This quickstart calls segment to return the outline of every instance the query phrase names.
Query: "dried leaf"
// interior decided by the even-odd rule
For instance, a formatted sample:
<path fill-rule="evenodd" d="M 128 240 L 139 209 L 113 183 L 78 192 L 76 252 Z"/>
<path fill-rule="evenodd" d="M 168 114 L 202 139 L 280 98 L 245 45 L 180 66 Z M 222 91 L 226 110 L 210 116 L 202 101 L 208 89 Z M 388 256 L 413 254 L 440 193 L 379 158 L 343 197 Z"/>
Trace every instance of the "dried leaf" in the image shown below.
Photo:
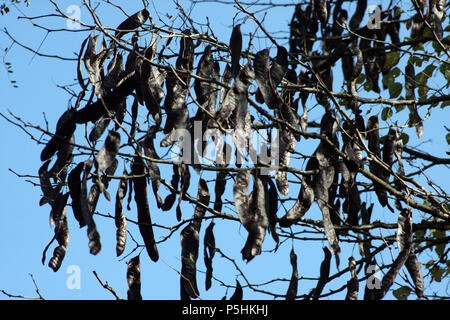
<path fill-rule="evenodd" d="M 142 300 L 141 291 L 141 282 L 140 259 L 138 254 L 137 256 L 131 259 L 130 260 L 127 265 L 127 279 L 128 287 L 127 296 L 128 300 Z"/>
<path fill-rule="evenodd" d="M 145 173 L 145 167 L 142 158 L 134 158 L 131 166 L 132 174 L 136 178 L 133 178 L 134 190 L 135 195 L 134 198 L 137 206 L 139 230 L 144 241 L 147 252 L 152 261 L 156 262 L 159 258 L 158 250 L 155 242 L 152 224 L 147 195 L 147 183 Z"/>

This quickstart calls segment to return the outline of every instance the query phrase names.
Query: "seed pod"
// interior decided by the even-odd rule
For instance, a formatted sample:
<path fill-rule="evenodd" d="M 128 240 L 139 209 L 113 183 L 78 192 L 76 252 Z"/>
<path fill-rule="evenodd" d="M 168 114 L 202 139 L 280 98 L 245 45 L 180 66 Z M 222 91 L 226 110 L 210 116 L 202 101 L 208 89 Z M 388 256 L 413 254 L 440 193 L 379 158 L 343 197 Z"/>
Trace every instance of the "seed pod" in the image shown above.
<path fill-rule="evenodd" d="M 120 38 L 127 33 L 140 27 L 146 22 L 150 15 L 148 10 L 147 9 L 143 9 L 130 16 L 121 23 L 119 25 L 116 29 L 115 36 L 118 40 Z"/>
<path fill-rule="evenodd" d="M 149 61 L 153 61 L 156 50 L 156 36 L 157 35 L 153 34 L 151 42 L 145 50 L 144 55 L 147 60 L 144 60 L 141 67 L 141 88 L 145 105 L 147 109 L 158 124 L 161 120 L 161 115 L 160 104 L 164 96 L 164 91 L 162 87 L 163 81 L 165 76 L 165 72 L 161 72 L 157 70 L 153 70 L 153 67 Z"/>
<path fill-rule="evenodd" d="M 229 44 L 231 55 L 231 74 L 234 79 L 237 75 L 238 75 L 240 67 L 239 62 L 242 49 L 242 35 L 240 30 L 241 24 L 237 24 L 239 25 L 234 26 L 230 37 Z"/>
<path fill-rule="evenodd" d="M 107 190 L 109 183 L 111 179 L 107 177 L 114 175 L 118 165 L 117 159 L 114 159 L 110 167 L 106 169 L 104 174 L 100 177 L 96 176 L 93 179 L 94 184 L 91 187 L 88 196 L 88 208 L 91 213 L 95 212 L 99 198 L 101 193 L 103 193 L 106 199 L 109 201 L 111 200 L 110 195 Z"/>
<path fill-rule="evenodd" d="M 127 296 L 128 300 L 142 300 L 141 291 L 141 281 L 140 260 L 139 255 L 129 260 L 127 267 L 127 279 L 128 287 Z"/>
<path fill-rule="evenodd" d="M 263 175 L 263 179 L 265 191 L 266 204 L 268 221 L 269 221 L 268 231 L 272 236 L 273 240 L 278 244 L 279 238 L 276 232 L 277 213 L 278 209 L 278 194 L 277 189 L 274 182 L 268 177 L 264 178 Z"/>
<path fill-rule="evenodd" d="M 381 286 L 379 289 L 375 289 L 367 290 L 365 297 L 365 299 L 372 299 L 381 300 L 387 293 L 394 282 L 396 277 L 399 273 L 402 267 L 408 259 L 410 257 L 412 245 L 412 223 L 411 212 L 408 208 L 400 213 L 398 222 L 397 241 L 400 245 L 401 249 L 397 257 L 394 261 L 389 271 L 386 273 L 381 282 Z"/>
<path fill-rule="evenodd" d="M 414 283 L 415 287 L 415 292 L 419 298 L 423 296 L 424 286 L 424 281 L 423 276 L 421 270 L 421 266 L 412 248 L 410 254 L 405 263 L 405 265 Z M 409 217 L 409 210 L 403 210 L 398 217 L 398 231 L 396 237 L 399 252 L 401 252 L 407 244 L 408 240 L 408 227 L 407 225 Z"/>
<path fill-rule="evenodd" d="M 292 268 L 292 273 L 288 289 L 286 295 L 286 300 L 295 300 L 296 294 L 297 296 L 298 284 L 298 279 L 297 260 L 297 256 L 294 251 L 295 250 L 291 249 L 290 256 L 290 261 Z"/>
<path fill-rule="evenodd" d="M 56 199 L 57 195 L 57 191 L 54 189 L 50 180 L 50 175 L 48 169 L 48 167 L 51 161 L 49 160 L 48 160 L 40 167 L 39 172 L 40 186 L 43 193 L 43 197 L 40 202 L 40 205 L 43 205 L 44 203 L 48 203 L 52 204 Z"/>
<path fill-rule="evenodd" d="M 90 254 L 97 255 L 101 251 L 101 247 L 100 236 L 97 230 L 96 225 L 92 216 L 92 213 L 89 209 L 87 193 L 87 178 L 90 171 L 93 165 L 93 160 L 89 160 L 84 163 L 83 176 L 81 183 L 81 191 L 80 202 L 83 219 L 87 226 L 87 231 L 89 242 Z"/>
<path fill-rule="evenodd" d="M 292 208 L 281 218 L 280 222 L 280 226 L 284 227 L 288 227 L 297 222 L 303 217 L 310 207 L 314 201 L 314 191 L 312 187 L 303 179 L 301 183 L 301 187 L 299 192 L 298 197 Z"/>
<path fill-rule="evenodd" d="M 321 23 L 323 29 L 325 29 L 327 21 L 328 21 L 328 13 L 327 2 L 324 0 L 311 0 L 312 10 L 315 14 L 315 15 Z"/>
<path fill-rule="evenodd" d="M 349 23 L 350 30 L 355 31 L 359 26 L 362 21 L 363 18 L 366 11 L 367 4 L 367 0 L 360 0 L 357 2 L 357 6 L 354 14 L 351 19 Z"/>
<path fill-rule="evenodd" d="M 214 257 L 215 253 L 215 238 L 213 232 L 214 222 L 212 221 L 205 231 L 204 240 L 204 261 L 206 269 L 205 286 L 205 290 L 209 290 L 210 286 L 211 288 L 211 283 L 213 271 L 212 261 Z"/>
<path fill-rule="evenodd" d="M 326 284 L 328 282 L 330 270 L 331 254 L 330 250 L 326 247 L 323 248 L 324 254 L 324 259 L 321 264 L 320 269 L 320 276 L 317 285 L 315 289 L 313 289 L 312 295 L 312 299 L 317 300 Z"/>
<path fill-rule="evenodd" d="M 111 130 L 109 132 L 104 145 L 97 155 L 95 159 L 95 166 L 100 173 L 108 168 L 112 165 L 119 150 L 120 144 L 120 137 L 119 133 Z"/>
<path fill-rule="evenodd" d="M 103 82 L 104 66 L 106 59 L 110 52 L 107 48 L 105 41 L 103 40 L 100 47 L 97 52 L 97 45 L 99 37 L 98 35 L 94 36 L 91 34 L 89 38 L 88 46 L 84 55 L 83 59 L 88 75 L 90 82 L 94 88 L 94 92 L 98 99 L 100 100 L 105 96 L 106 92 Z"/>
<path fill-rule="evenodd" d="M 269 222 L 268 221 L 264 188 L 262 181 L 258 173 L 254 172 L 254 188 L 249 200 L 248 192 L 249 178 L 250 173 L 247 170 L 242 172 L 239 172 L 236 178 L 233 190 L 235 205 L 241 222 L 248 232 L 248 237 L 243 249 L 241 250 L 243 259 L 248 262 L 261 253 L 261 248 Z"/>
<path fill-rule="evenodd" d="M 135 195 L 134 198 L 137 206 L 139 230 L 144 241 L 147 252 L 152 261 L 156 262 L 159 258 L 159 256 L 154 236 L 148 201 L 147 196 L 147 183 L 145 175 L 145 167 L 142 158 L 134 158 L 131 166 L 132 174 L 136 178 L 133 178 L 134 190 Z"/>
<path fill-rule="evenodd" d="M 163 211 L 167 211 L 171 209 L 176 199 L 176 190 L 178 189 L 178 185 L 180 180 L 180 176 L 179 172 L 178 165 L 174 164 L 172 167 L 173 169 L 173 173 L 171 181 L 171 185 L 174 190 L 165 199 L 163 204 L 161 208 Z"/>
<path fill-rule="evenodd" d="M 262 69 L 258 71 L 260 82 L 265 82 L 263 86 L 267 88 L 264 89 L 267 90 L 268 85 L 272 90 L 276 90 L 277 87 L 281 82 L 284 77 L 288 71 L 288 54 L 286 48 L 278 45 L 277 50 L 277 54 L 267 75 L 261 74 Z M 260 64 L 258 67 L 263 69 L 267 69 L 268 59 L 268 50 L 266 54 L 266 52 L 262 51 L 263 57 L 258 57 L 264 60 L 257 63 L 255 58 L 256 65 Z M 264 97 L 259 87 L 256 92 L 255 99 L 258 103 L 264 103 L 265 101 Z M 294 78 L 296 83 L 296 74 L 294 70 L 295 77 Z M 267 58 L 265 55 L 267 54 Z M 256 74 L 256 67 L 255 72 Z"/>
<path fill-rule="evenodd" d="M 405 84 L 406 100 L 416 100 L 415 94 L 414 89 L 415 91 L 415 73 L 413 64 L 408 63 L 405 70 Z M 409 112 L 410 112 L 409 116 L 410 124 L 415 125 L 418 138 L 422 137 L 424 132 L 424 128 L 422 120 L 419 115 L 417 110 L 417 106 L 414 104 L 408 104 Z"/>
<path fill-rule="evenodd" d="M 112 60 L 110 62 L 107 69 L 107 73 L 105 77 L 103 79 L 103 84 L 105 88 L 110 89 L 115 88 L 117 85 L 126 75 L 124 68 L 123 61 L 123 55 L 119 52 L 117 46 L 114 50 L 114 56 Z"/>
<path fill-rule="evenodd" d="M 204 179 L 200 179 L 199 182 L 198 186 L 197 201 L 205 206 L 198 204 L 197 204 L 194 211 L 194 219 L 193 224 L 194 226 L 197 230 L 199 233 L 200 229 L 201 223 L 206 212 L 206 208 L 203 206 L 209 207 L 210 195 L 206 181 Z"/>
<path fill-rule="evenodd" d="M 123 176 L 120 180 L 118 189 L 116 194 L 115 211 L 115 224 L 117 229 L 116 232 L 116 253 L 119 257 L 123 252 L 125 248 L 126 244 L 127 234 L 126 229 L 127 231 L 127 223 L 126 218 L 123 211 L 122 201 L 125 197 L 127 192 L 128 186 L 126 177 L 129 176 L 127 172 L 124 168 Z"/>
<path fill-rule="evenodd" d="M 243 292 L 242 287 L 238 280 L 236 280 L 236 287 L 235 291 L 232 296 L 231 296 L 229 300 L 232 301 L 239 301 L 243 300 Z"/>
<path fill-rule="evenodd" d="M 221 212 L 223 203 L 221 198 L 224 193 L 225 190 L 227 173 L 224 171 L 219 170 L 216 174 L 215 193 L 215 197 L 214 210 L 220 212 Z"/>
<path fill-rule="evenodd" d="M 390 128 L 387 135 L 384 143 L 383 152 L 383 160 L 389 168 L 392 168 L 393 163 L 394 147 L 394 142 L 396 134 L 396 133 L 395 129 L 391 128 Z M 384 169 L 383 172 L 384 179 L 385 181 L 389 181 L 390 173 L 388 170 Z"/>
<path fill-rule="evenodd" d="M 72 108 L 63 113 L 59 119 L 57 123 L 56 130 L 55 134 L 46 145 L 42 151 L 40 157 L 41 161 L 45 161 L 51 158 L 55 153 L 63 148 L 66 144 L 66 142 L 70 140 L 74 133 L 76 129 L 75 116 L 76 110 Z"/>
<path fill-rule="evenodd" d="M 374 157 L 376 157 L 381 160 L 381 156 L 379 136 L 378 123 L 378 116 L 373 116 L 368 119 L 367 126 L 368 149 L 372 152 Z M 384 207 L 388 205 L 387 196 L 387 192 L 379 183 L 375 182 L 374 183 L 375 192 L 381 205 Z M 384 179 L 383 168 L 374 160 L 369 160 L 369 168 L 370 172 L 379 177 Z"/>
<path fill-rule="evenodd" d="M 53 257 L 50 260 L 48 264 L 50 268 L 52 268 L 54 272 L 57 272 L 59 269 L 65 256 L 66 251 L 69 241 L 69 232 L 67 218 L 66 214 L 65 203 L 63 204 L 61 212 L 55 220 L 55 239 L 57 240 L 58 244 L 53 253 Z M 68 194 L 62 196 L 63 202 L 67 202 Z"/>
<path fill-rule="evenodd" d="M 72 208 L 75 218 L 79 222 L 80 228 L 86 225 L 86 221 L 84 219 L 82 210 L 81 205 L 81 174 L 83 170 L 84 166 L 84 162 L 81 162 L 69 173 L 68 178 L 68 185 L 70 197 L 72 198 Z"/>
<path fill-rule="evenodd" d="M 358 296 L 359 288 L 359 284 L 356 271 L 356 262 L 354 258 L 350 256 L 349 261 L 349 267 L 351 275 L 351 279 L 347 282 L 347 294 L 345 299 L 348 300 L 357 300 Z"/>
<path fill-rule="evenodd" d="M 196 262 L 198 257 L 199 237 L 198 232 L 192 222 L 182 230 L 181 235 L 181 249 L 182 247 L 181 258 L 182 266 L 180 278 L 180 295 L 182 299 L 195 298 L 199 297 L 199 291 L 197 287 L 196 274 Z"/>
<path fill-rule="evenodd" d="M 158 193 L 161 178 L 160 175 L 160 171 L 157 163 L 147 159 L 146 160 L 149 170 L 149 175 L 152 183 L 152 187 L 157 203 L 158 208 L 161 208 L 163 204 L 162 200 Z M 155 133 L 156 127 L 151 127 L 147 135 L 142 146 L 144 150 L 145 155 L 149 158 L 156 159 L 160 159 L 156 152 L 154 145 Z"/>

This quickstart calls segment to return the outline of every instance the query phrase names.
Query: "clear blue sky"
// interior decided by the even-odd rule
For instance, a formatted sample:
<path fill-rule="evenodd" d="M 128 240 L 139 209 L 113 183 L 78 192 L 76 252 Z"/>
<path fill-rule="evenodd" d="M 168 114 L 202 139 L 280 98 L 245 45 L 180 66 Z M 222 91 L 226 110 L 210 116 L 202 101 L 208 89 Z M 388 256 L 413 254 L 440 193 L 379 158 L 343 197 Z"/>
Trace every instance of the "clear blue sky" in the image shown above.
<path fill-rule="evenodd" d="M 122 298 L 126 298 L 126 263 L 134 254 L 125 260 L 115 257 L 115 220 L 95 216 L 103 247 L 99 255 L 93 256 L 89 253 L 85 228 L 79 230 L 71 209 L 67 208 L 70 233 L 70 241 L 64 261 L 59 271 L 55 274 L 47 265 L 55 244 L 47 252 L 46 266 L 41 263 L 43 249 L 54 235 L 49 223 L 50 206 L 39 206 L 41 189 L 13 175 L 9 168 L 21 174 L 36 175 L 41 164 L 39 156 L 43 146 L 34 142 L 20 129 L 0 119 L 0 145 L 2 152 L 0 159 L 0 257 L 0 288 L 14 295 L 37 296 L 29 274 L 33 275 L 43 296 L 48 299 L 112 299 L 112 295 L 100 286 L 92 273 L 94 269 Z M 68 106 L 68 94 L 56 86 L 76 83 L 76 62 L 35 56 L 17 45 L 12 45 L 4 60 L 11 63 L 14 72 L 8 75 L 5 69 L 0 71 L 0 111 L 5 114 L 10 110 L 23 119 L 36 125 L 45 126 L 44 112 L 51 131 L 54 131 L 57 119 Z M 289 252 L 293 242 L 287 241 L 274 253 L 263 253 L 248 264 L 242 261 L 240 251 L 247 237 L 247 231 L 237 223 L 215 219 L 216 246 L 236 261 L 252 283 L 262 283 L 273 278 L 290 278 Z M 179 229 L 171 239 L 159 245 L 160 261 L 152 263 L 145 252 L 141 253 L 142 294 L 145 299 L 179 299 L 179 276 L 175 270 L 181 270 Z M 46 32 L 32 26 L 28 21 L 15 19 L 23 15 L 12 6 L 10 14 L 0 17 L 0 28 L 6 28 L 19 41 L 43 53 L 74 58 L 87 33 L 50 33 L 46 38 Z M 435 109 L 429 120 L 425 124 L 425 134 L 419 142 L 415 136 L 414 128 L 405 129 L 410 136 L 410 146 L 422 143 L 421 148 L 442 158 L 449 149 L 444 136 L 443 125 L 450 126 L 448 110 Z M 208 16 L 218 39 L 228 43 L 233 16 L 238 12 L 233 6 L 218 4 L 198 4 L 192 12 L 192 20 L 205 22 Z M 327 245 L 326 241 L 316 242 L 295 241 L 294 248 L 297 254 L 300 277 L 317 277 L 323 256 L 322 247 Z M 294 7 L 286 7 L 269 10 L 263 24 L 270 32 L 287 31 Z M 231 263 L 217 253 L 213 262 L 215 276 L 232 285 L 238 274 Z M 149 195 L 152 218 L 154 223 L 176 225 L 175 206 L 169 213 L 158 210 L 150 190 Z M 198 272 L 197 279 L 202 299 L 221 299 L 227 290 L 214 280 L 210 291 L 204 291 L 204 273 Z M 125 18 L 119 10 L 102 5 L 99 10 L 103 25 L 115 27 Z M 37 16 L 52 12 L 53 6 L 47 1 L 32 2 L 31 7 L 19 6 L 26 16 Z M 81 289 L 68 290 L 66 283 L 69 275 L 66 271 L 70 265 L 79 265 L 81 272 Z M 157 1 L 157 13 L 167 22 L 167 14 L 176 16 L 175 5 L 169 1 Z M 448 170 L 430 170 L 430 176 L 445 189 L 449 190 Z M 347 258 L 353 255 L 359 260 L 358 248 L 351 245 L 345 245 L 340 256 L 341 267 L 347 267 Z M 114 200 L 109 202 L 102 197 L 96 209 L 105 214 L 114 214 Z M 376 205 L 374 219 L 396 221 L 396 216 Z M 142 8 L 141 1 L 128 1 L 121 6 L 131 15 Z M 40 22 L 49 27 L 65 29 L 65 19 L 47 19 Z M 209 221 L 203 224 L 197 268 L 204 272 L 202 238 Z M 261 288 L 285 294 L 289 282 L 279 282 L 274 285 Z M 299 293 L 306 293 L 316 285 L 316 281 L 299 280 Z M 244 299 L 269 299 L 272 297 L 244 289 Z M 192 169 L 190 195 L 196 196 L 198 176 Z M 297 146 L 301 145 L 305 153 L 311 152 L 317 142 L 302 140 Z M 11 41 L 4 33 L 0 33 L 0 51 L 10 47 Z M 323 292 L 342 286 L 350 277 L 346 274 L 341 281 L 328 284 Z M 193 205 L 185 203 L 183 207 L 183 218 L 190 218 L 195 210 Z M 170 182 L 172 171 L 171 166 L 160 166 L 162 177 Z M 335 70 L 335 91 L 339 91 L 342 81 L 339 65 Z M 317 219 L 322 217 L 315 204 L 305 217 Z M 258 50 L 272 45 L 267 39 L 256 39 L 255 45 Z M 263 250 L 272 250 L 276 244 L 267 234 Z M 82 1 L 57 1 L 63 10 L 70 5 L 79 5 Z M 167 231 L 155 227 L 156 241 L 167 235 Z M 246 34 L 254 29 L 254 23 L 247 21 L 242 29 Z M 114 198 L 117 188 L 117 180 L 110 183 L 109 191 Z M 309 114 L 310 120 L 320 121 L 317 108 Z M 224 198 L 233 202 L 231 181 Z M 129 223 L 129 227 L 138 241 L 142 243 L 138 230 Z M 133 200 L 132 211 L 126 211 L 128 218 L 137 219 Z M 81 19 L 90 23 L 92 19 L 84 8 Z M 403 124 L 407 116 L 405 112 L 394 119 Z M 135 247 L 130 237 L 124 255 Z M 292 183 L 290 197 L 297 197 L 298 190 Z M 155 21 L 159 25 L 154 5 L 149 10 Z M 207 184 L 214 201 L 214 182 Z M 380 112 L 380 106 L 372 106 L 371 115 Z M 11 79 L 17 81 L 18 88 L 13 88 L 9 83 Z M 292 164 L 304 169 L 304 162 L 297 161 Z M 79 125 L 77 132 L 81 133 L 77 141 L 82 141 L 82 129 Z M 181 1 L 185 9 L 189 9 L 189 1 Z M 337 271 L 333 258 L 331 275 Z M 213 175 L 202 174 L 205 179 L 213 179 Z M 163 197 L 168 193 L 162 185 L 161 193 Z M 361 283 L 359 298 L 363 296 L 363 283 Z M 123 172 L 122 161 L 116 173 Z M 420 261 L 425 263 L 428 257 L 421 257 Z M 389 252 L 382 258 L 390 260 Z M 335 298 L 344 298 L 345 292 Z M 40 132 L 32 131 L 38 138 Z M 362 201 L 377 200 L 373 197 Z M 246 282 L 239 276 L 242 285 Z M 373 0 L 368 4 L 379 4 Z M 395 245 L 392 250 L 397 253 Z"/>

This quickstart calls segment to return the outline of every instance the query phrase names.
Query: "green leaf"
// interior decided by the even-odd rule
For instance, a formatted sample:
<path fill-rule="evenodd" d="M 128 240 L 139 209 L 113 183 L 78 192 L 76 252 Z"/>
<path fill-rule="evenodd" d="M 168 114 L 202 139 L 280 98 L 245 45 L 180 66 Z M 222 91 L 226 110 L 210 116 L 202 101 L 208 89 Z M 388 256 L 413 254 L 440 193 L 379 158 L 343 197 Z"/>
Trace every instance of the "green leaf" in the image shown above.
<path fill-rule="evenodd" d="M 450 146 L 450 133 L 447 133 L 446 138 L 447 144 L 449 144 Z"/>
<path fill-rule="evenodd" d="M 409 139 L 409 135 L 405 133 L 401 133 L 401 137 L 402 139 L 403 145 L 406 145 L 408 143 Z"/>
<path fill-rule="evenodd" d="M 389 85 L 389 90 L 390 98 L 393 99 L 397 97 L 401 94 L 403 88 L 402 84 L 393 82 L 395 83 L 391 83 L 390 87 Z"/>
<path fill-rule="evenodd" d="M 409 30 L 411 28 L 413 20 L 413 18 L 412 18 L 408 20 L 407 19 L 406 25 L 406 29 Z M 406 38 L 405 39 L 406 41 Z"/>
<path fill-rule="evenodd" d="M 421 67 L 423 62 L 424 62 L 424 59 L 418 56 L 412 56 L 410 59 L 411 64 L 412 63 L 414 63 L 415 66 L 420 67 Z"/>
<path fill-rule="evenodd" d="M 394 14 L 394 18 L 399 18 L 399 16 L 403 13 L 405 12 L 400 8 L 398 6 L 396 9 L 395 7 Z"/>
<path fill-rule="evenodd" d="M 407 300 L 408 297 L 411 292 L 411 288 L 410 288 L 406 286 L 403 286 L 393 291 L 393 295 L 399 300 Z"/>
<path fill-rule="evenodd" d="M 384 70 L 389 70 L 396 65 L 397 65 L 400 60 L 400 52 L 398 51 L 391 51 L 386 54 L 386 59 L 385 63 L 383 67 Z"/>
<path fill-rule="evenodd" d="M 430 88 L 427 86 L 420 86 L 418 90 L 419 98 L 422 99 L 423 99 L 427 98 L 426 95 L 428 92 Z"/>
<path fill-rule="evenodd" d="M 430 271 L 431 274 L 433 279 L 437 282 L 441 282 L 442 278 L 443 273 L 444 275 L 445 269 L 441 269 L 439 266 L 435 265 Z"/>
<path fill-rule="evenodd" d="M 392 109 L 389 107 L 385 107 L 382 111 L 381 115 L 381 119 L 385 121 L 386 121 L 392 117 L 393 113 Z"/>
<path fill-rule="evenodd" d="M 448 64 L 443 63 L 440 67 L 439 69 L 442 74 L 449 83 L 450 81 L 450 66 L 446 65 Z"/>
<path fill-rule="evenodd" d="M 431 77 L 433 73 L 436 68 L 437 67 L 432 64 L 428 65 L 422 72 L 426 74 L 425 75 L 429 78 Z"/>
<path fill-rule="evenodd" d="M 394 78 L 397 78 L 401 73 L 400 69 L 397 67 L 396 67 L 392 69 L 391 72 Z"/>
<path fill-rule="evenodd" d="M 406 105 L 401 104 L 399 105 L 394 105 L 394 107 L 397 113 L 402 111 L 402 110 L 406 108 Z M 404 100 L 404 97 L 401 97 L 398 99 L 403 100 Z"/>
<path fill-rule="evenodd" d="M 356 82 L 358 84 L 362 84 L 366 78 L 365 74 L 361 73 L 357 79 Z"/>
<path fill-rule="evenodd" d="M 446 244 L 444 243 L 438 245 L 436 245 L 435 250 L 436 254 L 437 252 L 438 257 L 442 257 L 444 251 L 446 247 Z"/>

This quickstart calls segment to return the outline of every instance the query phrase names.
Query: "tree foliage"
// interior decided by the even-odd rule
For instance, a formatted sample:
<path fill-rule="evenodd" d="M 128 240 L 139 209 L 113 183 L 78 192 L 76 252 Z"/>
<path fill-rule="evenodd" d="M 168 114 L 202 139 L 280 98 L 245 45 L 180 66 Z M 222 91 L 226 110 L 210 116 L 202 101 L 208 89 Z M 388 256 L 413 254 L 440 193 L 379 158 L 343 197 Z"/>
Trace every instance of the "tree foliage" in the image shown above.
<path fill-rule="evenodd" d="M 94 256 L 102 249 L 102 235 L 95 226 L 103 215 L 99 199 L 115 200 L 115 224 L 117 228 L 116 256 L 130 256 L 127 273 L 128 299 L 141 299 L 141 260 L 149 258 L 156 263 L 163 254 L 158 248 L 159 243 L 176 235 L 181 237 L 180 299 L 201 298 L 203 289 L 197 278 L 198 268 L 206 269 L 205 291 L 222 281 L 214 276 L 214 261 L 223 258 L 233 263 L 242 281 L 225 285 L 236 290 L 233 297 L 244 298 L 247 290 L 262 292 L 269 297 L 292 299 L 322 299 L 344 291 L 347 299 L 382 299 L 390 290 L 396 298 L 442 298 L 433 294 L 433 283 L 440 282 L 449 274 L 449 252 L 447 231 L 450 227 L 450 206 L 448 193 L 428 177 L 427 169 L 438 167 L 448 175 L 449 158 L 431 154 L 410 144 L 424 136 L 426 124 L 436 108 L 448 108 L 450 76 L 449 4 L 444 1 L 413 1 L 404 7 L 367 7 L 367 1 L 305 1 L 291 6 L 292 17 L 282 36 L 270 32 L 261 12 L 284 4 L 268 3 L 255 6 L 237 0 L 228 2 L 236 8 L 236 19 L 230 23 L 229 38 L 219 40 L 209 26 L 193 20 L 179 3 L 177 13 L 181 18 L 169 26 L 152 18 L 151 6 L 130 14 L 115 26 L 100 24 L 101 18 L 87 0 L 82 4 L 95 23 L 80 21 L 80 27 L 86 35 L 75 62 L 78 88 L 70 91 L 70 109 L 63 110 L 54 130 L 50 132 L 37 125 L 31 127 L 46 134 L 36 140 L 43 145 L 38 180 L 43 197 L 40 204 L 49 206 L 58 245 L 47 264 L 56 272 L 63 261 L 69 238 L 67 219 L 77 219 L 81 228 L 86 228 L 90 251 Z M 291 279 L 271 279 L 284 284 L 286 291 L 266 290 L 248 280 L 237 262 L 258 263 L 258 255 L 274 255 L 280 246 L 293 246 L 284 262 L 292 267 Z M 299 285 L 303 256 L 296 244 L 302 241 L 322 241 L 324 257 L 315 276 L 316 285 L 307 292 Z M 216 247 L 217 239 L 228 235 L 215 233 L 213 227 L 228 219 L 242 225 L 248 235 L 240 254 Z M 155 236 L 156 217 L 164 211 L 174 214 L 178 222 L 162 240 Z M 136 224 L 141 237 L 133 250 L 128 242 L 127 225 Z M 137 220 L 129 218 L 124 202 L 132 203 L 134 197 Z M 383 272 L 377 283 L 368 269 L 375 265 Z M 29 126 L 12 114 L 4 117 L 28 130 Z M 344 279 L 342 287 L 327 291 L 327 285 L 339 279 Z M 256 45 L 256 36 L 267 39 L 268 48 Z M 71 18 L 52 1 L 59 16 L 65 19 Z M 191 213 L 182 209 L 182 203 L 192 203 L 195 208 Z M 329 273 L 332 259 L 340 269 L 336 274 Z M 390 248 L 392 256 L 389 261 L 379 257 Z M 254 27 L 250 34 L 241 33 L 244 24 Z M 263 250 L 264 244 L 273 240 L 274 250 Z M 351 255 L 347 268 L 339 259 Z M 233 200 L 222 199 L 227 190 Z M 449 140 L 449 133 L 443 132 L 443 139 Z M 353 245 L 360 249 L 353 254 Z"/>

